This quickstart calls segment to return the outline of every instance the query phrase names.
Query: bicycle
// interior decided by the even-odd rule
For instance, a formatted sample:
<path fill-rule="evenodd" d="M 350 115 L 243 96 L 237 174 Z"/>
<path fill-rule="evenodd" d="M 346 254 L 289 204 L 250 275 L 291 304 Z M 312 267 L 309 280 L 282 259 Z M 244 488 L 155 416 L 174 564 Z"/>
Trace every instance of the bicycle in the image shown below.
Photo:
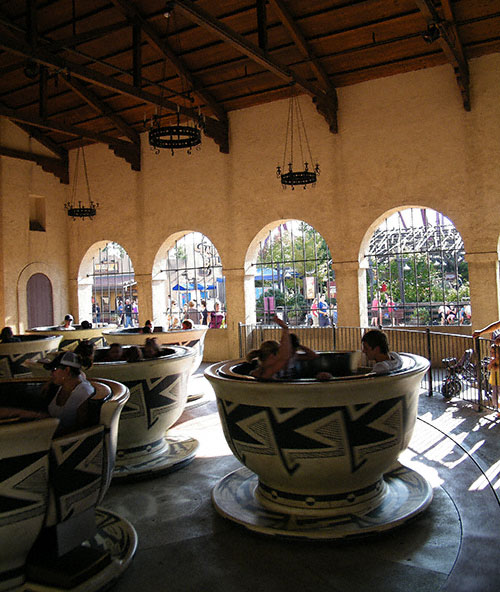
<path fill-rule="evenodd" d="M 456 396 L 461 392 L 463 381 L 473 384 L 477 381 L 476 366 L 472 359 L 474 353 L 472 349 L 466 349 L 458 362 L 456 357 L 451 357 L 442 359 L 442 363 L 444 364 L 447 374 L 442 383 L 441 392 L 444 398 L 449 399 Z"/>

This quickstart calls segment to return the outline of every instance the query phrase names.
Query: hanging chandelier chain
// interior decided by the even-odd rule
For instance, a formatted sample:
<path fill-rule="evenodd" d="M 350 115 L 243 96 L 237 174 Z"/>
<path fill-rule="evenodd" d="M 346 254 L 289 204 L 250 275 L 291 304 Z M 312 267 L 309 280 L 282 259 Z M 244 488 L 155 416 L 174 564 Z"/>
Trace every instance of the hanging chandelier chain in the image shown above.
<path fill-rule="evenodd" d="M 288 145 L 288 139 L 290 134 L 291 118 L 291 114 L 292 106 L 290 102 L 289 104 L 287 120 L 287 126 L 286 130 L 285 143 L 283 156 L 282 167 L 284 169 L 286 161 L 286 156 Z"/>
<path fill-rule="evenodd" d="M 80 148 L 77 149 L 75 168 L 74 177 L 72 188 L 71 197 L 71 202 L 74 202 L 76 198 L 76 192 L 78 181 L 78 172 L 79 166 Z"/>
<path fill-rule="evenodd" d="M 291 186 L 292 190 L 297 186 L 301 185 L 305 190 L 307 185 L 315 185 L 317 177 L 320 173 L 319 163 L 313 161 L 312 152 L 310 146 L 300 103 L 297 96 L 290 96 L 287 123 L 283 161 L 282 165 L 276 166 L 276 175 L 281 181 L 282 187 Z M 301 162 L 298 168 L 294 168 L 294 156 L 295 144 L 298 140 L 299 146 L 297 152 L 300 153 Z M 287 169 L 285 160 L 288 148 L 288 141 L 290 141 L 290 157 Z M 308 150 L 304 156 L 304 148 Z M 308 153 L 309 161 L 306 160 Z"/>
<path fill-rule="evenodd" d="M 87 188 L 89 203 L 92 204 L 91 194 L 90 189 L 88 174 L 87 169 L 86 159 L 83 147 L 81 148 L 82 152 L 83 162 L 84 167 L 84 171 Z"/>
<path fill-rule="evenodd" d="M 301 107 L 299 101 L 297 101 L 297 106 L 299 118 L 299 131 L 302 130 L 310 161 L 310 164 L 313 165 L 313 159 L 308 138 L 307 135 L 304 121 Z M 301 149 L 302 161 L 304 164 L 305 160 L 302 149 L 302 141 L 301 144 Z"/>

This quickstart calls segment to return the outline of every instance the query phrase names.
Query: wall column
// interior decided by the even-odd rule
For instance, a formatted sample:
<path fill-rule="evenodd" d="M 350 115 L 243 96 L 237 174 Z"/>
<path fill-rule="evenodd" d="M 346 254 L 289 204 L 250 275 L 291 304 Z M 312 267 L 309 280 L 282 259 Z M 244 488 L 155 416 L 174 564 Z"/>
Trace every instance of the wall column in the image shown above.
<path fill-rule="evenodd" d="M 153 314 L 153 303 L 152 280 L 152 273 L 140 273 L 142 274 L 135 273 L 135 279 L 137 283 L 137 295 L 139 314 L 139 326 L 144 326 L 146 320 L 152 320 L 154 323 Z"/>
<path fill-rule="evenodd" d="M 366 265 L 364 260 L 361 264 L 356 261 L 347 261 L 345 262 L 334 262 L 333 266 L 335 274 L 337 297 L 337 324 L 340 326 L 367 326 L 368 321 L 367 316 L 366 287 Z"/>
<path fill-rule="evenodd" d="M 471 302 L 472 320 L 472 326 L 474 330 L 479 329 L 500 319 L 499 294 L 499 264 L 497 252 L 488 252 L 486 253 L 466 253 L 466 260 L 468 264 Z"/>

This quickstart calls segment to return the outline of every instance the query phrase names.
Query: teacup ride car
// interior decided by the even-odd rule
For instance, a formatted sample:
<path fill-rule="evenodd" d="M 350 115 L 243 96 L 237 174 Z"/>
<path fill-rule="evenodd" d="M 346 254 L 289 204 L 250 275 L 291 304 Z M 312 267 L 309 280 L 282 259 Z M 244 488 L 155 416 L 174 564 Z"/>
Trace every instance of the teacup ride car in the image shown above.
<path fill-rule="evenodd" d="M 187 385 L 195 353 L 193 349 L 181 346 L 163 347 L 159 357 L 132 362 L 122 361 L 99 361 L 105 359 L 109 348 L 103 348 L 96 350 L 93 367 L 85 371 L 88 377 L 105 378 L 118 381 L 126 385 L 130 391 L 130 398 L 121 415 L 118 433 L 117 454 L 113 478 L 118 481 L 149 478 L 179 469 L 194 460 L 199 444 L 197 440 L 186 435 L 170 436 L 168 431 L 183 413 L 187 398 Z"/>
<path fill-rule="evenodd" d="M 308 362 L 303 362 L 296 379 L 284 381 L 266 381 L 255 379 L 249 374 L 253 366 L 242 360 L 217 363 L 207 369 L 204 374 L 214 388 L 225 437 L 233 453 L 245 466 L 224 477 L 214 488 L 212 495 L 213 504 L 221 515 L 250 529 L 264 534 L 309 539 L 336 539 L 384 531 L 402 524 L 424 510 L 432 501 L 432 488 L 421 474 L 398 463 L 398 457 L 408 446 L 416 421 L 420 382 L 429 366 L 428 360 L 412 354 L 401 354 L 403 363 L 401 368 L 386 375 L 377 375 L 366 368 L 358 368 L 354 352 L 327 352 Z M 315 378 L 319 372 L 328 372 L 334 377 L 321 382 Z"/>
<path fill-rule="evenodd" d="M 27 361 L 35 359 L 44 358 L 50 352 L 57 350 L 61 341 L 62 337 L 55 335 L 16 335 L 19 341 L 0 343 L 0 379 L 28 377 L 30 374 L 30 369 L 23 364 Z"/>
<path fill-rule="evenodd" d="M 96 391 L 89 401 L 92 420 L 88 427 L 69 434 L 53 437 L 60 420 L 52 418 L 29 420 L 14 416 L 0 420 L 0 591 L 13 590 L 17 592 L 55 592 L 70 589 L 75 592 L 91 592 L 107 588 L 125 571 L 134 556 L 137 545 L 137 535 L 132 525 L 116 514 L 98 507 L 109 486 L 114 466 L 119 416 L 129 396 L 128 390 L 123 384 L 106 380 L 91 381 Z M 29 378 L 0 381 L 0 406 L 37 409 L 43 408 L 40 395 L 44 379 Z"/>
<path fill-rule="evenodd" d="M 80 327 L 82 325 L 75 324 L 73 330 L 66 330 L 62 329 L 58 326 L 49 326 L 32 328 L 25 332 L 28 334 L 42 335 L 60 335 L 62 339 L 59 345 L 59 350 L 73 351 L 81 340 L 87 340 L 94 344 L 94 347 L 102 347 L 106 345 L 105 339 L 103 335 L 103 331 L 112 328 L 108 325 L 93 327 L 89 329 Z"/>
<path fill-rule="evenodd" d="M 198 369 L 203 359 L 205 337 L 208 329 L 206 325 L 195 325 L 192 329 L 185 330 L 177 329 L 167 331 L 163 331 L 161 326 L 155 327 L 153 333 L 142 333 L 140 328 L 136 328 L 117 330 L 104 330 L 103 335 L 106 340 L 108 345 L 112 343 L 118 343 L 122 345 L 144 345 L 147 338 L 154 337 L 161 346 L 179 345 L 189 347 L 193 349 L 195 353 L 190 374 L 191 377 Z M 208 401 L 204 393 L 189 393 L 186 406 L 188 408 L 192 408 Z"/>

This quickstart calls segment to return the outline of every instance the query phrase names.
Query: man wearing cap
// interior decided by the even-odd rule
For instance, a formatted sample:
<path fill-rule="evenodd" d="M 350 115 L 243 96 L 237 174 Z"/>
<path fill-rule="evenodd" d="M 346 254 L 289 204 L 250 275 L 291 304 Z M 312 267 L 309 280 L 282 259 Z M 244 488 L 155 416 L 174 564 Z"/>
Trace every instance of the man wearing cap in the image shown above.
<path fill-rule="evenodd" d="M 74 330 L 76 329 L 72 326 L 73 320 L 73 319 L 72 315 L 68 314 L 64 317 L 64 323 L 58 328 L 61 330 Z"/>

